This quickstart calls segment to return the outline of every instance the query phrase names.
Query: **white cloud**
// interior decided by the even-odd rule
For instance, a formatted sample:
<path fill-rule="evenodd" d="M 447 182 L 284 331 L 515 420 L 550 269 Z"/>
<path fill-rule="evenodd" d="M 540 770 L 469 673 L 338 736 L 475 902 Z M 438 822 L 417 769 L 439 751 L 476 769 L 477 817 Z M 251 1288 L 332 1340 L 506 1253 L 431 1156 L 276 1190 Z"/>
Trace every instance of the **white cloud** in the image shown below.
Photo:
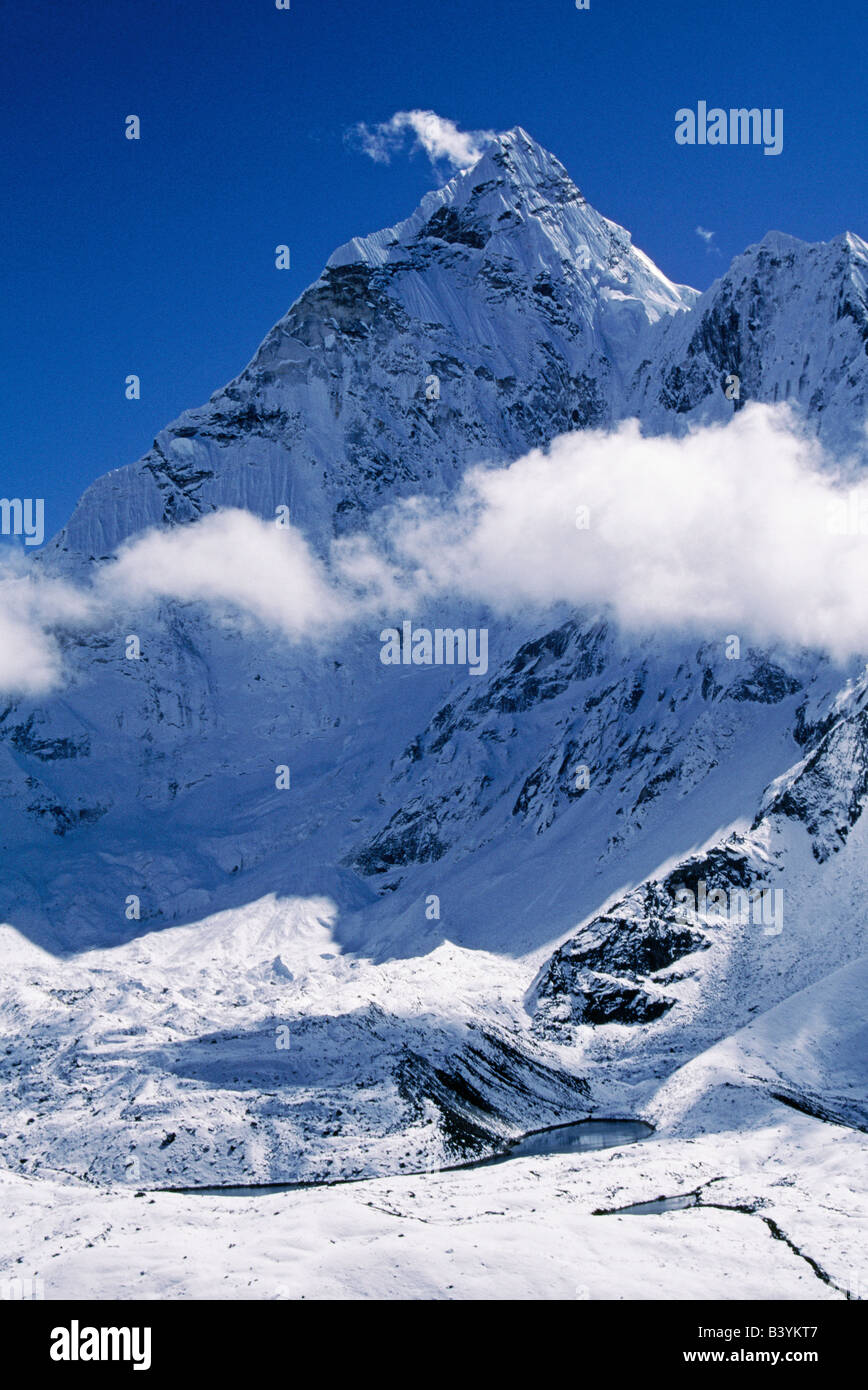
<path fill-rule="evenodd" d="M 333 587 L 299 531 L 261 520 L 242 510 L 224 509 L 188 526 L 169 530 L 154 530 L 132 540 L 121 550 L 117 563 L 101 571 L 97 586 L 108 607 L 116 604 L 121 595 L 126 601 L 142 603 L 154 598 L 171 597 L 185 601 L 201 601 L 218 610 L 241 612 L 297 641 L 347 618 L 347 603 Z"/>
<path fill-rule="evenodd" d="M 708 254 L 712 253 L 718 256 L 722 254 L 715 242 L 716 233 L 699 225 L 695 229 L 695 233 L 704 241 Z"/>
<path fill-rule="evenodd" d="M 0 561 L 0 691 L 7 695 L 43 695 L 63 681 L 63 660 L 57 632 L 64 629 L 77 630 L 90 624 L 96 618 L 96 607 L 89 593 L 63 581 L 47 578 L 17 552 L 8 549 Z"/>
<path fill-rule="evenodd" d="M 302 535 L 292 527 L 283 528 L 241 510 L 225 509 L 190 525 L 167 530 L 152 530 L 131 539 L 120 551 L 116 562 L 102 565 L 90 586 L 49 578 L 43 570 L 11 553 L 0 567 L 0 693 L 41 696 L 62 684 L 65 676 L 56 629 L 76 633 L 100 625 L 107 626 L 160 598 L 203 603 L 213 612 L 256 621 L 280 633 L 289 640 L 319 639 L 336 625 L 346 622 L 355 612 L 354 602 L 331 584 L 326 570 L 312 555 Z"/>
<path fill-rule="evenodd" d="M 372 126 L 360 122 L 351 133 L 364 152 L 377 162 L 388 163 L 395 152 L 403 146 L 407 134 L 411 132 L 416 136 L 414 148 L 423 148 L 434 166 L 444 160 L 457 170 L 466 170 L 478 161 L 485 145 L 494 137 L 494 132 L 488 131 L 461 132 L 454 122 L 431 111 L 413 110 L 397 112 L 388 121 Z"/>
<path fill-rule="evenodd" d="M 817 442 L 804 438 L 786 409 L 753 404 L 724 425 L 697 429 L 683 438 L 642 436 L 635 421 L 614 431 L 573 432 L 505 467 L 471 469 L 454 499 L 407 499 L 372 519 L 367 533 L 335 542 L 328 565 L 313 554 L 301 533 L 237 510 L 223 510 L 190 525 L 135 536 L 87 587 L 47 577 L 41 567 L 13 554 L 0 565 L 0 691 L 41 696 L 64 679 L 57 632 L 74 632 L 130 616 L 131 608 L 165 598 L 202 603 L 213 611 L 264 624 L 293 641 L 335 642 L 350 624 L 408 617 L 449 597 L 486 605 L 504 614 L 562 604 L 609 610 L 626 631 L 719 636 L 735 633 L 748 640 L 818 648 L 840 659 L 868 650 L 868 480 L 841 483 Z"/>
<path fill-rule="evenodd" d="M 571 433 L 556 440 L 547 452 L 535 451 L 506 468 L 471 470 L 454 502 L 413 501 L 394 509 L 384 529 L 384 539 L 411 594 L 454 594 L 481 601 L 502 612 L 559 603 L 609 607 L 626 630 L 727 633 L 824 649 L 839 657 L 868 650 L 868 482 L 838 488 L 818 445 L 802 437 L 785 409 L 754 405 L 740 411 L 728 425 L 700 429 L 683 438 L 643 438 L 635 421 L 612 432 Z M 588 529 L 577 529 L 577 508 L 588 508 Z"/>

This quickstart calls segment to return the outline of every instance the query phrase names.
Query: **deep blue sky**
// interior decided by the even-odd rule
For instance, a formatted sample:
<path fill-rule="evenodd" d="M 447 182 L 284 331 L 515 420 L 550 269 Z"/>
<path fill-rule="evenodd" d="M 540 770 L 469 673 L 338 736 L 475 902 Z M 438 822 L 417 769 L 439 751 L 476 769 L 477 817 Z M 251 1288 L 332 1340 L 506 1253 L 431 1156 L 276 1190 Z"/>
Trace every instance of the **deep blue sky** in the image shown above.
<path fill-rule="evenodd" d="M 407 216 L 435 179 L 422 154 L 377 166 L 344 142 L 347 127 L 384 120 L 398 109 L 430 108 L 470 129 L 523 126 L 560 158 L 596 208 L 630 228 L 636 242 L 673 278 L 705 288 L 743 248 L 774 227 L 808 239 L 826 239 L 847 228 L 867 236 L 864 59 L 868 29 L 864 0 L 818 5 L 804 1 L 591 0 L 590 11 L 577 11 L 573 0 L 294 0 L 288 13 L 267 0 L 28 0 L 2 9 L 4 91 L 0 161 L 4 215 L 0 223 L 0 496 L 45 497 L 48 534 L 58 528 L 91 478 L 142 455 L 160 428 L 233 376 L 339 243 Z M 769 158 L 757 147 L 678 147 L 674 140 L 674 111 L 703 98 L 711 105 L 784 107 L 784 153 Z M 142 401 L 125 401 L 123 379 L 132 371 L 142 378 Z M 142 118 L 142 141 L 124 139 L 124 118 L 133 112 Z M 291 245 L 292 270 L 274 269 L 274 246 Z M 720 254 L 709 254 L 694 228 L 714 229 Z"/>

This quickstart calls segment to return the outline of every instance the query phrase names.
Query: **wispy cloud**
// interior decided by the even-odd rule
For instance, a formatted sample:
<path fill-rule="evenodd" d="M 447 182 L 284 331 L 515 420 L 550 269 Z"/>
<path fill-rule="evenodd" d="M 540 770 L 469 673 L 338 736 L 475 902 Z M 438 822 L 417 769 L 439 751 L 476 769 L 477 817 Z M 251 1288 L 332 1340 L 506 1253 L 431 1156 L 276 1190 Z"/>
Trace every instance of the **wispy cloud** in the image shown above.
<path fill-rule="evenodd" d="M 445 162 L 457 170 L 469 169 L 479 159 L 484 147 L 495 135 L 490 131 L 461 131 L 454 122 L 431 111 L 414 110 L 397 112 L 387 121 L 371 126 L 362 121 L 348 135 L 366 154 L 377 162 L 388 163 L 394 153 L 405 147 L 407 136 L 415 136 L 412 149 L 423 149 L 435 167 Z"/>
<path fill-rule="evenodd" d="M 60 637 L 65 628 L 79 631 L 99 619 L 99 606 L 88 589 L 47 577 L 15 551 L 5 550 L 0 561 L 0 691 L 7 695 L 42 695 L 59 686 L 65 678 Z"/>
<path fill-rule="evenodd" d="M 697 224 L 694 232 L 703 240 L 709 253 L 714 253 L 720 255 L 721 253 L 715 242 L 716 233 Z"/>

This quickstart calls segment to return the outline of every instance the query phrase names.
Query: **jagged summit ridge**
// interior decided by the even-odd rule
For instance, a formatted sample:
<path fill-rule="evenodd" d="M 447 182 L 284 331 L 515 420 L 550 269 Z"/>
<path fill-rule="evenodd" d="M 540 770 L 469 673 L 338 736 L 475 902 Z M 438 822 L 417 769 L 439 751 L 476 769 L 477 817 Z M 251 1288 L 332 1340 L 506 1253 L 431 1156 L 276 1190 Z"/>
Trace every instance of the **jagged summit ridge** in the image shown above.
<path fill-rule="evenodd" d="M 338 266 L 362 260 L 371 265 L 383 264 L 401 247 L 411 245 L 429 222 L 446 209 L 455 215 L 466 212 L 493 231 L 498 221 L 512 221 L 545 211 L 546 205 L 540 201 L 546 195 L 559 207 L 569 202 L 587 208 L 587 201 L 571 179 L 563 165 L 519 127 L 495 138 L 472 167 L 457 174 L 443 186 L 428 193 L 411 216 L 390 228 L 386 228 L 364 237 L 355 237 L 337 249 L 329 259 L 328 266 Z"/>
<path fill-rule="evenodd" d="M 697 292 L 670 282 L 646 256 L 634 249 L 629 231 L 600 215 L 588 202 L 560 162 L 519 127 L 494 139 L 475 165 L 427 195 L 409 219 L 363 238 L 354 238 L 333 253 L 326 270 L 355 264 L 401 267 L 418 262 L 418 249 L 431 241 L 481 252 L 480 260 L 495 265 L 500 257 L 513 262 L 515 270 L 530 276 L 559 274 L 574 281 L 583 290 L 576 308 L 583 317 L 587 300 L 612 288 L 622 293 L 638 292 L 651 320 L 692 303 Z"/>
<path fill-rule="evenodd" d="M 733 408 L 720 388 L 729 373 L 739 377 L 741 407 L 747 400 L 789 404 L 834 454 L 865 460 L 864 420 L 868 417 L 868 245 L 850 231 L 825 242 L 810 243 L 774 230 L 734 259 L 727 272 L 698 299 L 690 314 L 662 326 L 655 358 L 643 367 L 630 407 L 652 430 L 675 433 L 694 424 L 729 419 Z"/>

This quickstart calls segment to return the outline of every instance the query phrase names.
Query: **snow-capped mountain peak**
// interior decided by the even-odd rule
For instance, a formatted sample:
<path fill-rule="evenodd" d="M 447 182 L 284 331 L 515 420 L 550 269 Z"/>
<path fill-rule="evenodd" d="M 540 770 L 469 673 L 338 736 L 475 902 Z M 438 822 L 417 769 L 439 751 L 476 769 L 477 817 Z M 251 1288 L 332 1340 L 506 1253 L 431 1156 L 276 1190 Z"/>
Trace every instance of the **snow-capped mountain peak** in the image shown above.
<path fill-rule="evenodd" d="M 426 196 L 413 214 L 399 225 L 348 242 L 331 257 L 322 274 L 269 333 L 247 368 L 200 409 L 188 411 L 158 436 L 151 451 L 138 463 L 97 481 L 85 495 L 53 551 L 99 558 L 112 553 L 127 536 L 149 525 L 183 523 L 219 506 L 241 506 L 266 517 L 286 503 L 316 543 L 359 524 L 378 503 L 411 491 L 449 492 L 471 462 L 509 460 L 567 430 L 608 424 L 623 416 L 637 364 L 654 355 L 650 334 L 694 303 L 696 292 L 674 285 L 632 243 L 629 233 L 593 209 L 557 160 L 519 129 L 494 139 L 475 166 Z M 436 410 L 425 390 L 436 382 Z"/>
<path fill-rule="evenodd" d="M 371 265 L 384 264 L 402 246 L 410 246 L 434 219 L 432 235 L 439 229 L 447 234 L 443 240 L 460 241 L 458 224 L 443 214 L 446 209 L 457 219 L 464 213 L 465 245 L 483 244 L 491 235 L 507 229 L 497 223 L 514 223 L 533 215 L 570 202 L 587 207 L 587 203 L 561 163 L 518 126 L 512 131 L 496 136 L 473 166 L 455 175 L 447 184 L 428 193 L 412 215 L 397 225 L 364 237 L 355 237 L 334 252 L 327 265 L 334 266 L 361 260 Z"/>
<path fill-rule="evenodd" d="M 616 296 L 623 302 L 630 298 L 650 322 L 693 303 L 696 292 L 670 282 L 644 254 L 634 249 L 629 231 L 599 214 L 588 202 L 560 162 L 519 127 L 497 137 L 487 147 L 476 164 L 426 196 L 411 217 L 393 227 L 348 242 L 331 255 L 329 269 L 360 263 L 373 267 L 414 265 L 438 243 L 446 243 L 465 257 L 475 250 L 480 266 L 502 266 L 506 272 L 532 280 L 541 295 L 554 295 L 556 282 L 565 282 L 575 297 L 574 310 L 590 324 L 601 298 Z"/>

